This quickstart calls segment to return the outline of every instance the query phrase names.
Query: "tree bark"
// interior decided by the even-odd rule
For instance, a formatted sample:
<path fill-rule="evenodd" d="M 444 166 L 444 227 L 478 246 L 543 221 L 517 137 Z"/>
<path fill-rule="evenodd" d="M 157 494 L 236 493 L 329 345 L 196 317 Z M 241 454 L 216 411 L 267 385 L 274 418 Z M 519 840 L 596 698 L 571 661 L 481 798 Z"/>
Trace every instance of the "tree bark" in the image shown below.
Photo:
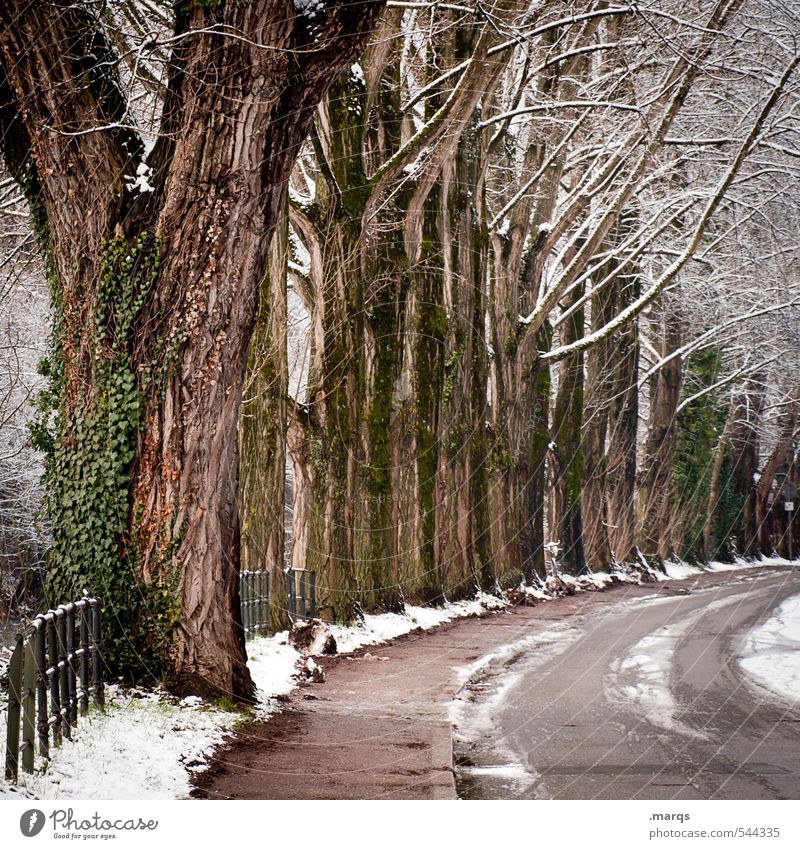
<path fill-rule="evenodd" d="M 671 541 L 669 532 L 672 465 L 675 450 L 676 430 L 676 413 L 682 385 L 683 365 L 680 357 L 674 357 L 652 377 L 650 387 L 650 410 L 637 498 L 638 547 L 645 557 L 661 562 L 671 554 Z M 668 304 L 662 304 L 662 312 L 659 344 L 655 347 L 664 358 L 678 349 L 681 344 L 681 321 L 669 309 Z"/>
<path fill-rule="evenodd" d="M 238 621 L 239 522 L 237 509 L 238 461 L 237 430 L 241 392 L 269 243 L 295 153 L 309 130 L 315 106 L 343 67 L 354 61 L 383 3 L 331 6 L 310 25 L 287 0 L 260 3 L 231 0 L 223 5 L 189 4 L 178 6 L 174 51 L 160 137 L 148 160 L 155 184 L 153 192 L 126 191 L 142 164 L 143 144 L 131 127 L 113 56 L 100 24 L 82 3 L 5 3 L 0 14 L 5 99 L 2 130 L 24 135 L 31 155 L 23 164 L 15 161 L 18 144 L 4 144 L 4 152 L 26 184 L 50 261 L 59 323 L 59 375 L 63 391 L 52 472 L 62 481 L 91 457 L 98 426 L 109 459 L 113 492 L 93 493 L 91 474 L 74 481 L 77 490 L 54 492 L 62 512 L 56 517 L 52 586 L 59 594 L 78 591 L 87 576 L 87 561 L 74 561 L 75 502 L 95 515 L 97 498 L 104 500 L 104 526 L 94 534 L 90 514 L 76 519 L 96 540 L 97 583 L 113 609 L 126 568 L 147 592 L 144 610 L 117 605 L 121 632 L 133 642 L 132 672 L 152 664 L 177 690 L 249 698 L 253 692 Z M 125 404 L 128 420 L 118 423 L 118 400 Z"/>
<path fill-rule="evenodd" d="M 762 554 L 769 556 L 776 548 L 776 536 L 772 531 L 769 513 L 771 508 L 770 500 L 776 471 L 780 465 L 784 465 L 787 471 L 791 470 L 794 451 L 793 446 L 798 414 L 798 401 L 800 401 L 800 393 L 796 390 L 791 396 L 786 416 L 775 447 L 761 470 L 755 493 L 755 522 L 758 538 L 758 545 Z M 783 517 L 775 517 L 780 525 Z M 778 539 L 784 535 L 779 533 Z"/>
<path fill-rule="evenodd" d="M 548 457 L 548 477 L 550 484 L 548 507 L 548 525 L 552 538 L 559 543 L 561 564 L 568 574 L 576 575 L 585 571 L 586 565 L 584 553 L 581 517 L 581 485 L 583 462 L 583 449 L 581 434 L 584 392 L 584 356 L 582 351 L 577 351 L 564 358 L 559 367 L 559 382 L 553 409 L 552 440 Z M 561 344 L 569 344 L 583 336 L 584 318 L 582 310 L 578 310 L 564 323 Z M 567 308 L 577 302 L 583 295 L 583 286 L 578 286 L 567 303 Z"/>
<path fill-rule="evenodd" d="M 730 442 L 733 468 L 731 482 L 734 495 L 741 501 L 741 521 L 738 529 L 737 540 L 738 554 L 751 559 L 759 554 L 756 520 L 756 486 L 754 477 L 759 465 L 759 454 L 761 415 L 765 398 L 764 380 L 760 375 L 749 380 L 737 398 L 730 435 Z"/>
<path fill-rule="evenodd" d="M 288 382 L 287 327 L 288 213 L 284 210 L 272 239 L 267 271 L 262 282 L 256 327 L 252 337 L 240 419 L 241 466 L 239 494 L 242 518 L 242 570 L 266 570 L 269 574 L 269 627 L 276 632 L 291 626 L 286 607 L 286 590 L 284 578 L 286 485 L 286 439 Z"/>

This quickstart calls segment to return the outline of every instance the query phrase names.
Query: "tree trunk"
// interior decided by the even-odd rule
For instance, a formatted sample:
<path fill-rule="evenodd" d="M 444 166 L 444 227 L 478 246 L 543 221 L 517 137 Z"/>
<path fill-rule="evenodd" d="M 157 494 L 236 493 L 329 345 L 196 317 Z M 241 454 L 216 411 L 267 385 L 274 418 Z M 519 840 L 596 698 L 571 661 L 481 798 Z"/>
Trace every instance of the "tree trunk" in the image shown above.
<path fill-rule="evenodd" d="M 268 249 L 295 153 L 308 132 L 316 105 L 340 70 L 354 60 L 381 7 L 381 2 L 327 8 L 311 28 L 287 0 L 257 4 L 234 0 L 222 6 L 179 5 L 175 44 L 160 137 L 145 166 L 143 144 L 131 127 L 113 55 L 98 21 L 79 3 L 57 3 L 58 15 L 47 4 L 5 3 L 0 11 L 0 51 L 3 61 L 3 133 L 15 132 L 3 152 L 26 188 L 50 265 L 57 317 L 56 350 L 50 369 L 58 417 L 47 466 L 55 538 L 48 582 L 58 600 L 66 600 L 87 585 L 106 596 L 108 627 L 119 629 L 109 644 L 108 660 L 122 672 L 163 674 L 177 690 L 249 698 L 253 694 L 239 621 L 238 588 L 239 549 L 237 428 L 242 387 Z M 153 166 L 153 192 L 126 188 L 146 166 Z"/>
<path fill-rule="evenodd" d="M 285 537 L 286 443 L 288 380 L 287 337 L 287 303 L 286 284 L 288 256 L 288 216 L 285 210 L 273 236 L 267 271 L 262 282 L 257 323 L 252 338 L 239 427 L 241 448 L 241 480 L 239 494 L 242 518 L 242 570 L 267 570 L 269 574 L 269 627 L 276 632 L 291 626 L 286 608 L 286 590 L 284 578 Z"/>
<path fill-rule="evenodd" d="M 650 410 L 638 490 L 637 505 L 638 547 L 645 557 L 661 562 L 671 554 L 670 519 L 671 478 L 676 436 L 676 413 L 682 385 L 683 365 L 680 357 L 674 357 L 660 368 L 650 381 Z M 665 357 L 677 350 L 681 344 L 681 324 L 677 316 L 672 314 L 663 303 L 659 344 L 655 346 L 660 356 Z"/>
<path fill-rule="evenodd" d="M 774 449 L 761 471 L 755 494 L 755 522 L 761 554 L 768 556 L 777 548 L 776 542 L 784 535 L 771 533 L 770 511 L 771 507 L 770 500 L 775 479 L 775 471 L 783 464 L 787 471 L 791 469 L 793 457 L 793 444 L 798 414 L 798 401 L 800 401 L 800 394 L 796 391 L 790 397 L 790 401 L 784 422 Z M 783 516 L 776 516 L 778 524 L 782 524 Z M 782 502 L 779 509 L 783 510 Z"/>
<path fill-rule="evenodd" d="M 581 507 L 583 546 L 587 565 L 591 570 L 606 571 L 610 570 L 612 559 L 608 527 L 606 467 L 606 441 L 608 428 L 609 408 L 614 391 L 614 382 L 612 376 L 612 359 L 616 339 L 610 337 L 601 340 L 589 349 L 586 355 L 586 388 L 582 419 L 583 461 L 581 487 Z M 591 298 L 591 328 L 593 332 L 603 327 L 615 314 L 615 286 L 611 283 Z M 606 265 L 598 272 L 597 279 L 603 279 L 612 269 Z"/>
<path fill-rule="evenodd" d="M 759 452 L 761 417 L 765 396 L 764 381 L 762 376 L 756 376 L 747 382 L 746 386 L 737 399 L 730 435 L 730 442 L 733 467 L 731 481 L 734 495 L 741 501 L 741 519 L 737 536 L 737 550 L 743 556 L 749 558 L 757 556 L 759 552 L 755 510 L 756 496 L 756 488 L 754 477 L 759 465 Z"/>
<path fill-rule="evenodd" d="M 608 449 L 606 459 L 607 512 L 609 528 L 609 540 L 614 559 L 619 562 L 631 562 L 635 559 L 636 536 L 635 492 L 637 465 L 637 437 L 639 413 L 639 332 L 638 317 L 634 318 L 613 337 L 612 382 L 611 401 L 608 416 Z M 640 278 L 638 273 L 621 275 L 617 282 L 617 311 L 623 310 L 640 295 Z"/>
<path fill-rule="evenodd" d="M 717 558 L 722 550 L 724 556 L 730 556 L 727 546 L 727 538 L 719 539 L 715 531 L 718 524 L 718 506 L 721 500 L 720 484 L 722 476 L 723 464 L 729 448 L 728 444 L 730 429 L 732 425 L 736 407 L 734 399 L 732 398 L 723 430 L 720 436 L 716 447 L 710 482 L 708 499 L 703 530 L 703 556 L 708 563 Z"/>
<path fill-rule="evenodd" d="M 583 449 L 581 434 L 584 388 L 584 358 L 582 350 L 570 354 L 560 363 L 558 387 L 553 409 L 552 438 L 548 460 L 548 474 L 550 485 L 548 504 L 548 522 L 551 538 L 559 543 L 561 563 L 567 574 L 577 575 L 584 572 L 586 566 L 583 547 L 581 516 L 581 485 L 583 462 Z M 561 344 L 569 344 L 583 336 L 584 318 L 582 310 L 576 310 L 563 326 Z M 566 307 L 576 304 L 583 294 L 583 286 L 576 287 Z"/>

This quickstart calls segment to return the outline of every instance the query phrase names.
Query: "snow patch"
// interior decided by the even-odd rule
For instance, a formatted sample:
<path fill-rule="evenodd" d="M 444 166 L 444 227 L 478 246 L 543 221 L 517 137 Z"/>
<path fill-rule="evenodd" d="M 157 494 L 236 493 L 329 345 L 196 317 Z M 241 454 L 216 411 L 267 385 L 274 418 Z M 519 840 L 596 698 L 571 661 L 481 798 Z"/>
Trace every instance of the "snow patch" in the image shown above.
<path fill-rule="evenodd" d="M 293 4 L 296 12 L 300 15 L 309 19 L 314 19 L 316 15 L 324 11 L 324 0 L 293 0 Z"/>
<path fill-rule="evenodd" d="M 741 603 L 741 599 L 735 597 L 711 602 L 702 608 L 682 617 L 680 622 L 667 625 L 641 639 L 624 654 L 611 662 L 603 681 L 604 696 L 608 703 L 614 705 L 627 704 L 630 712 L 644 718 L 653 726 L 700 739 L 708 739 L 704 732 L 690 727 L 677 718 L 679 711 L 670 690 L 671 662 L 679 642 L 697 623 L 706 613 Z"/>
<path fill-rule="evenodd" d="M 358 83 L 363 86 L 365 86 L 365 78 L 363 70 L 359 63 L 353 63 L 350 69 L 350 73 L 353 79 Z"/>
<path fill-rule="evenodd" d="M 137 169 L 136 178 L 126 178 L 126 185 L 129 191 L 138 191 L 142 193 L 154 192 L 155 190 L 150 181 L 153 175 L 152 169 L 144 162 L 141 162 Z"/>
<path fill-rule="evenodd" d="M 442 607 L 436 608 L 406 605 L 404 614 L 391 613 L 375 615 L 365 615 L 363 624 L 354 626 L 331 626 L 340 653 L 352 652 L 364 646 L 372 645 L 396 638 L 417 629 L 428 630 L 457 618 L 480 615 L 488 610 L 500 610 L 507 606 L 506 601 L 481 592 L 473 599 L 459 602 L 449 603 Z"/>
<path fill-rule="evenodd" d="M 536 798 L 547 798 L 547 792 L 537 772 L 520 764 L 511 748 L 496 733 L 498 716 L 507 700 L 509 692 L 530 672 L 561 654 L 581 636 L 581 632 L 567 623 L 546 631 L 526 637 L 487 654 L 471 664 L 454 670 L 460 689 L 448 708 L 457 760 L 463 755 L 467 755 L 468 766 L 459 765 L 456 770 L 462 778 L 493 778 L 502 777 L 512 779 L 512 794 L 536 784 Z M 526 660 L 517 671 L 509 671 L 510 664 L 517 658 Z"/>
<path fill-rule="evenodd" d="M 664 571 L 668 578 L 675 579 L 684 579 L 696 576 L 702 573 L 701 569 L 681 561 L 672 560 L 664 561 Z"/>
<path fill-rule="evenodd" d="M 766 622 L 750 631 L 739 654 L 738 665 L 749 679 L 760 688 L 769 691 L 781 699 L 797 704 L 800 700 L 800 594 L 786 599 Z"/>

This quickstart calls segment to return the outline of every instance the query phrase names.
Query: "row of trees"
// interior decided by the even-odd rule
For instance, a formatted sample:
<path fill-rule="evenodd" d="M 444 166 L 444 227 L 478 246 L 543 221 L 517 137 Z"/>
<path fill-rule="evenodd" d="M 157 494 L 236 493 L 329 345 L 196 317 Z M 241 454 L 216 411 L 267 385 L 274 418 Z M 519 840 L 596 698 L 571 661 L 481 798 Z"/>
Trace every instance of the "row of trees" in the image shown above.
<path fill-rule="evenodd" d="M 400 610 L 405 600 L 437 601 L 566 572 L 645 566 L 675 554 L 698 559 L 772 551 L 785 530 L 773 521 L 774 470 L 794 465 L 798 393 L 797 94 L 796 5 L 737 0 L 638 3 L 568 2 L 417 3 L 181 2 L 172 10 L 157 2 L 8 4 L 0 13 L 0 129 L 6 165 L 27 199 L 52 293 L 54 335 L 35 443 L 44 450 L 52 540 L 47 582 L 56 596 L 89 584 L 112 600 L 119 617 L 115 665 L 134 674 L 161 672 L 178 688 L 249 696 L 250 685 L 238 623 L 239 513 L 245 566 L 272 569 L 273 626 L 286 625 L 282 596 L 284 559 L 316 571 L 320 611 L 332 619 L 351 619 L 361 609 Z"/>
<path fill-rule="evenodd" d="M 248 564 L 270 562 L 280 583 L 284 487 L 286 438 L 293 472 L 292 562 L 317 571 L 321 609 L 332 618 L 348 619 L 356 605 L 392 610 L 406 598 L 435 600 L 547 575 L 548 551 L 558 547 L 557 567 L 574 574 L 677 555 L 705 559 L 773 550 L 766 510 L 772 477 L 754 487 L 767 393 L 786 425 L 776 453 L 791 466 L 798 296 L 793 112 L 796 108 L 791 11 L 765 28 L 758 8 L 735 3 L 630 7 L 499 4 L 487 13 L 397 3 L 386 15 L 365 56 L 330 89 L 292 178 L 281 244 L 271 270 L 264 325 L 290 326 L 286 280 L 307 323 L 307 378 L 287 400 L 290 373 L 285 338 L 269 333 L 274 346 L 256 347 L 252 399 L 244 408 L 244 433 L 255 432 L 244 460 Z M 786 330 L 776 341 L 773 327 L 778 318 Z"/>

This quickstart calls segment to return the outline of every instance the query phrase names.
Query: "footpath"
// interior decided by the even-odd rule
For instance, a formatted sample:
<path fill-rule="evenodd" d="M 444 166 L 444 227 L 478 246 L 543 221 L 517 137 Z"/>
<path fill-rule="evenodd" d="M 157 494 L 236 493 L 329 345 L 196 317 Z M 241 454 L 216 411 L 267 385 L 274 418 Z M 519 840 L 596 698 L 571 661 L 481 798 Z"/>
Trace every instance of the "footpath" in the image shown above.
<path fill-rule="evenodd" d="M 250 722 L 240 727 L 228 745 L 217 752 L 208 769 L 195 779 L 194 799 L 456 799 L 451 725 L 448 716 L 449 705 L 464 684 L 464 669 L 488 654 L 552 627 L 552 623 L 572 616 L 593 613 L 627 600 L 656 595 L 675 595 L 739 580 L 762 570 L 763 566 L 726 572 L 708 572 L 686 580 L 638 585 L 616 584 L 601 591 L 585 592 L 530 606 L 516 606 L 477 617 L 455 620 L 430 631 L 415 631 L 386 644 L 331 658 L 317 658 L 325 673 L 325 683 L 302 685 L 287 696 L 281 712 L 262 722 Z"/>

